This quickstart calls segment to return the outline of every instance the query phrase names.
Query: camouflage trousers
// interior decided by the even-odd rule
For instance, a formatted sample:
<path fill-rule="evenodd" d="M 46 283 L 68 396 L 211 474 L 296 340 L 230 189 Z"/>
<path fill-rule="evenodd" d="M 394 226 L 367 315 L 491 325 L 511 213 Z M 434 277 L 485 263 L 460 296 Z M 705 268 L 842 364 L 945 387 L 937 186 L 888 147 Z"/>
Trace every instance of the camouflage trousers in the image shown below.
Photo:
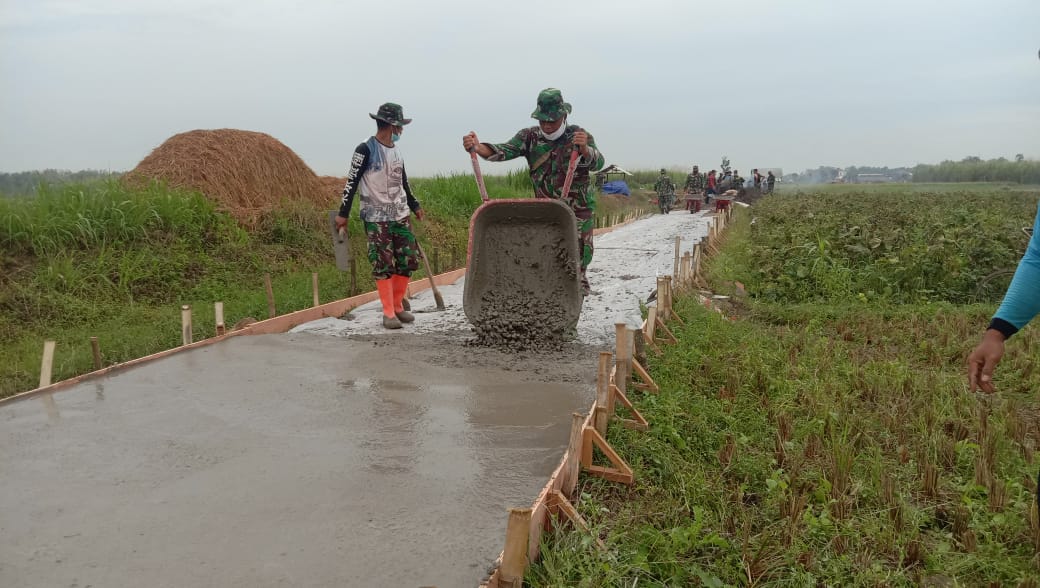
<path fill-rule="evenodd" d="M 372 274 L 374 279 L 379 280 L 387 279 L 394 275 L 409 276 L 418 269 L 418 249 L 409 219 L 399 221 L 377 222 L 363 222 L 368 242 L 368 258 L 373 268 Z"/>

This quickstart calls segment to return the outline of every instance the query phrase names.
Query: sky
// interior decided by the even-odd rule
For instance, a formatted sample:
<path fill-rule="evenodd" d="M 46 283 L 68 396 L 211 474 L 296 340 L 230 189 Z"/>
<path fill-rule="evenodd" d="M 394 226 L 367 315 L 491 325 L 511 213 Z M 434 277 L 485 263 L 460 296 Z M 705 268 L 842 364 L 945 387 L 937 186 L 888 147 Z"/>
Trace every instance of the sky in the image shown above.
<path fill-rule="evenodd" d="M 218 0 L 0 0 L 0 172 L 49 168 L 127 171 L 170 136 L 194 129 L 234 128 L 268 133 L 289 146 L 318 174 L 344 176 L 352 150 L 375 131 L 370 114 L 386 101 L 398 102 L 412 119 L 399 144 L 413 178 L 470 170 L 460 137 L 472 130 L 484 141 L 502 142 L 527 125 L 539 90 L 555 86 L 574 107 L 569 122 L 587 129 L 609 162 L 630 169 L 717 167 L 725 154 L 737 169 L 782 168 L 788 173 L 822 165 L 912 165 L 966 157 L 1040 157 L 1040 0 L 717 0 L 684 1 L 544 0 L 474 2 L 457 0 Z M 524 163 L 484 164 L 485 173 L 503 173 Z"/>

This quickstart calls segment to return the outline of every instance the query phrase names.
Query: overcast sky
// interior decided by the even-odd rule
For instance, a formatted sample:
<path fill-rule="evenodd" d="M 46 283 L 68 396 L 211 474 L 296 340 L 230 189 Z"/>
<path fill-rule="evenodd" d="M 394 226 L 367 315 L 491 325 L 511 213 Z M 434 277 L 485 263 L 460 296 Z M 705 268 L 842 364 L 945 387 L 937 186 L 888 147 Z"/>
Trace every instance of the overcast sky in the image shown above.
<path fill-rule="evenodd" d="M 50 168 L 128 170 L 171 135 L 194 129 L 233 128 L 265 132 L 284 142 L 319 174 L 344 175 L 352 149 L 375 131 L 368 114 L 386 100 L 401 103 L 412 122 L 400 143 L 412 177 L 469 169 L 460 136 L 473 129 L 484 141 L 504 141 L 533 121 L 530 117 L 539 89 L 557 86 L 574 108 L 570 121 L 588 129 L 610 162 L 629 168 L 716 166 L 725 153 L 737 168 L 781 167 L 790 172 L 820 165 L 910 165 L 971 156 L 1040 157 L 1040 0 L 787 0 L 617 1 L 295 0 L 0 0 L 0 172 Z M 507 164 L 487 165 L 488 173 L 505 172 Z"/>

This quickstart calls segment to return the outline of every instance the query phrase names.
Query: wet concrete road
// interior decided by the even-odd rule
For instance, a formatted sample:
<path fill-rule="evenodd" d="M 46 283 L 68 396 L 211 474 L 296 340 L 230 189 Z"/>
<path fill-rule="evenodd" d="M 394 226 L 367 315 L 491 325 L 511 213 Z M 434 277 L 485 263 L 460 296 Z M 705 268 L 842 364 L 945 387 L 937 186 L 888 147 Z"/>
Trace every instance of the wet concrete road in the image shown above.
<path fill-rule="evenodd" d="M 503 546 L 507 507 L 529 506 L 560 459 L 568 439 L 571 412 L 584 412 L 594 395 L 595 353 L 577 346 L 552 359 L 465 348 L 433 336 L 355 339 L 298 334 L 237 338 L 179 354 L 47 396 L 0 406 L 0 586 L 475 586 Z"/>

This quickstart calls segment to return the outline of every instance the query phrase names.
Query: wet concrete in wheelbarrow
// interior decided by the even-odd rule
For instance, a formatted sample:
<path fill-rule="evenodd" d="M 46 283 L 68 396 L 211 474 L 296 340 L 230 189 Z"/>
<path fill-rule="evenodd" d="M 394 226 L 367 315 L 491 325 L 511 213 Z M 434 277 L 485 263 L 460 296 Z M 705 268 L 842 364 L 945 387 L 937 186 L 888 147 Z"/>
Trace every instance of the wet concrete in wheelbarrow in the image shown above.
<path fill-rule="evenodd" d="M 238 338 L 177 354 L 56 393 L 0 406 L 0 465 L 4 488 L 0 496 L 0 586 L 471 586 L 479 582 L 502 548 L 508 507 L 529 506 L 557 465 L 567 443 L 572 412 L 585 410 L 593 397 L 596 360 L 590 348 L 571 344 L 550 356 L 458 347 L 457 334 L 339 338 L 304 333 Z"/>
<path fill-rule="evenodd" d="M 464 291 L 463 308 L 476 336 L 472 344 L 522 350 L 529 349 L 553 350 L 575 336 L 583 299 L 580 280 L 579 241 L 574 213 L 559 201 L 544 199 L 491 201 L 480 207 L 471 219 L 468 267 Z"/>

